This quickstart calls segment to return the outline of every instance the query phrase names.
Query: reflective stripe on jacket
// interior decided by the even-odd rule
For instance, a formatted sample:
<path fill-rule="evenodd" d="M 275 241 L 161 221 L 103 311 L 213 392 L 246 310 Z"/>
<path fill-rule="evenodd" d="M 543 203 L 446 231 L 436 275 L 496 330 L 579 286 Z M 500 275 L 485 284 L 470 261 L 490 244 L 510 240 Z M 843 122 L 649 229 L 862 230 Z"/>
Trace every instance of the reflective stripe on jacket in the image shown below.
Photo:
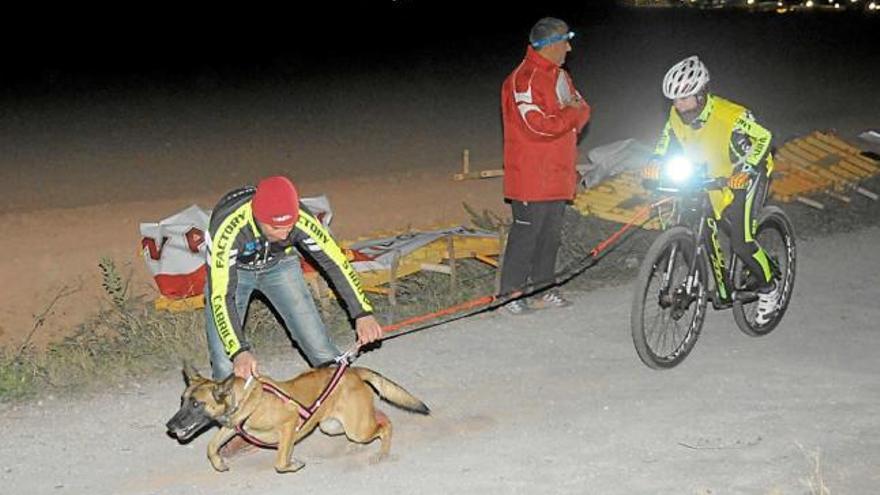
<path fill-rule="evenodd" d="M 237 280 L 237 270 L 258 270 L 273 266 L 286 256 L 297 256 L 297 249 L 304 253 L 320 267 L 344 302 L 349 315 L 354 319 L 372 313 L 372 307 L 364 292 L 358 275 L 343 252 L 317 218 L 301 202 L 299 218 L 294 228 L 285 240 L 277 242 L 269 242 L 260 230 L 251 210 L 251 200 L 255 191 L 254 187 L 246 187 L 231 192 L 224 197 L 213 210 L 207 238 L 208 248 L 208 271 L 209 297 L 208 304 L 222 343 L 229 357 L 249 348 L 242 331 L 241 316 L 237 314 L 235 299 Z"/>
<path fill-rule="evenodd" d="M 573 98 L 581 98 L 568 73 L 528 46 L 525 58 L 503 83 L 501 94 L 501 101 L 504 135 L 504 193 L 506 198 L 521 201 L 571 200 L 574 196 L 576 180 L 575 164 L 577 135 L 588 121 L 590 116 L 589 105 L 579 108 L 565 107 L 565 103 Z"/>

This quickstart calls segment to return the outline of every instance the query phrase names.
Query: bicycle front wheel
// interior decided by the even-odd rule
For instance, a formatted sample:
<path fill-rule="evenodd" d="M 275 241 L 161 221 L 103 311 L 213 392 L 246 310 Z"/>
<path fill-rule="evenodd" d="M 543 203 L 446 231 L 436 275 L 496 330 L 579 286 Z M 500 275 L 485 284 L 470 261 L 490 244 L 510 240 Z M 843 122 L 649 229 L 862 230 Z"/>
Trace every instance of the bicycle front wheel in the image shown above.
<path fill-rule="evenodd" d="M 677 226 L 666 231 L 656 239 L 646 254 L 636 281 L 631 310 L 631 331 L 635 348 L 641 360 L 652 369 L 666 369 L 674 367 L 686 358 L 696 343 L 704 321 L 708 302 L 706 271 L 701 261 L 697 259 L 696 275 L 688 288 L 688 275 L 691 261 L 697 252 L 693 233 L 685 227 Z"/>

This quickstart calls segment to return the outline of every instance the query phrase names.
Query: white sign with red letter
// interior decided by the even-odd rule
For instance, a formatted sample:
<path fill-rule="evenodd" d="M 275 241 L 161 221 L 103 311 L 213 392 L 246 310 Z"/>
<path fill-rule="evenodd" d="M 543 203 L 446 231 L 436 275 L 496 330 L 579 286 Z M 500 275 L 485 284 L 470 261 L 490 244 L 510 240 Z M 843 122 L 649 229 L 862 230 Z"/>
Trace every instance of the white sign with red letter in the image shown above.
<path fill-rule="evenodd" d="M 206 274 L 205 260 L 206 256 L 205 234 L 209 220 L 209 213 L 197 206 L 193 205 L 157 223 L 140 223 L 140 231 L 142 236 L 141 247 L 148 268 L 153 276 L 162 295 L 174 299 L 179 299 L 203 294 Z"/>

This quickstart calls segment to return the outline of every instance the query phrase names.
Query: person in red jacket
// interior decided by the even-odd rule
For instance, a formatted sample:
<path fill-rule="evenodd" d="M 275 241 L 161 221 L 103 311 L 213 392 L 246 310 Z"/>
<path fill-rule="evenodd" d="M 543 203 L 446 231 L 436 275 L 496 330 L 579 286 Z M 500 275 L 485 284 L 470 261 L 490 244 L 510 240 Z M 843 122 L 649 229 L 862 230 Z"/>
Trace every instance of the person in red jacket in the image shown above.
<path fill-rule="evenodd" d="M 531 30 L 525 59 L 503 82 L 501 96 L 504 142 L 504 194 L 512 209 L 513 221 L 505 250 L 500 289 L 501 295 L 510 295 L 522 290 L 529 281 L 535 285 L 553 282 L 565 204 L 574 198 L 577 177 L 575 168 L 577 136 L 590 118 L 590 107 L 575 87 L 571 77 L 562 67 L 571 48 L 570 41 L 574 34 L 563 20 L 548 17 L 539 20 Z M 555 290 L 544 292 L 539 307 L 564 307 L 571 304 Z M 518 315 L 530 312 L 532 308 L 520 298 L 504 306 L 510 314 Z"/>

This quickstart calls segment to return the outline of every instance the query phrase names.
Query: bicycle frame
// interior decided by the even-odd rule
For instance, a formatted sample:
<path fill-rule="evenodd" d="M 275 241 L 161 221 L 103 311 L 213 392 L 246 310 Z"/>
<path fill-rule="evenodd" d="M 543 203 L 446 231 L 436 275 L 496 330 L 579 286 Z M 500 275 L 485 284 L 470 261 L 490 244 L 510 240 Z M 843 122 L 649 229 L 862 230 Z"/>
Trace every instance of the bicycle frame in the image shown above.
<path fill-rule="evenodd" d="M 704 266 L 709 267 L 714 279 L 714 290 L 710 298 L 714 309 L 718 310 L 728 308 L 733 304 L 735 293 L 732 282 L 736 268 L 737 260 L 736 256 L 730 256 L 730 262 L 728 267 L 718 234 L 718 225 L 715 219 L 704 212 L 701 217 L 696 233 L 697 245 L 697 254 L 691 262 L 690 273 L 696 275 L 698 260 L 704 260 Z"/>
<path fill-rule="evenodd" d="M 677 198 L 674 207 L 677 211 L 675 223 L 688 227 L 694 234 L 695 256 L 691 257 L 684 292 L 690 297 L 696 297 L 694 290 L 697 279 L 697 270 L 702 266 L 712 275 L 713 289 L 710 294 L 712 305 L 715 310 L 730 308 L 735 301 L 751 302 L 758 298 L 753 291 L 736 290 L 733 281 L 738 267 L 739 259 L 731 253 L 728 264 L 719 236 L 719 226 L 713 215 L 708 214 L 711 210 L 708 195 L 701 193 L 696 205 L 684 206 L 685 198 L 681 197 Z M 662 292 L 668 294 L 672 267 L 677 248 L 673 247 L 661 286 Z M 766 181 L 757 199 L 759 204 L 763 206 L 770 181 Z M 779 270 L 771 259 L 774 271 Z M 694 217 L 685 213 L 700 213 Z"/>

